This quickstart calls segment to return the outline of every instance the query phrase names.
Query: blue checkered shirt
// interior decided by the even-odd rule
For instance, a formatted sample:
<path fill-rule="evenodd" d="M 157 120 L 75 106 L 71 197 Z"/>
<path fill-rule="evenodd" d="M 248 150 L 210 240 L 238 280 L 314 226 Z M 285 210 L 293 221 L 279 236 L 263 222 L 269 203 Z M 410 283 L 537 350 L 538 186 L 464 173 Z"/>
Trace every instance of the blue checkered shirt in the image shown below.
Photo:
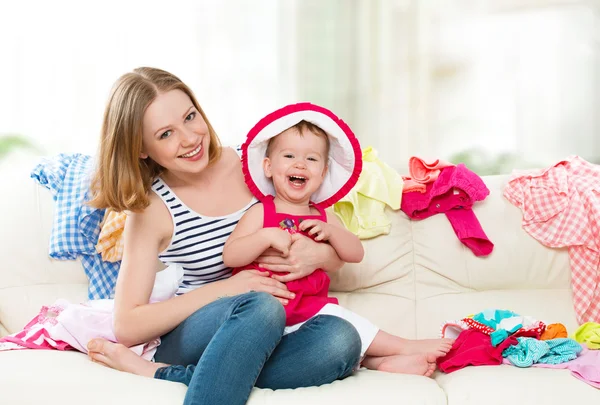
<path fill-rule="evenodd" d="M 80 257 L 85 272 L 89 280 L 88 289 L 88 299 L 95 299 L 112 298 L 119 269 L 120 262 L 104 262 L 95 249 L 100 231 L 100 224 L 104 216 L 105 210 L 93 208 L 84 203 L 89 199 L 90 179 L 94 164 L 90 156 L 78 154 L 60 154 L 54 157 L 44 159 L 32 170 L 31 177 L 50 190 L 55 201 L 55 211 L 50 239 L 49 257 L 60 260 L 74 260 Z"/>

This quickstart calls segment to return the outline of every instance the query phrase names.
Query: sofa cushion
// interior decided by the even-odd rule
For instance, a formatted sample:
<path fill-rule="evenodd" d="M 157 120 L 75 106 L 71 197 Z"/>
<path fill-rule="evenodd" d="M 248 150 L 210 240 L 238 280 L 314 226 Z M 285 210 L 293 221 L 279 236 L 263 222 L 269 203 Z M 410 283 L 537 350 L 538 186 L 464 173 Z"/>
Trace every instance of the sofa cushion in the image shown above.
<path fill-rule="evenodd" d="M 359 264 L 347 264 L 337 272 L 331 273 L 331 286 L 332 294 L 339 298 L 340 304 L 357 313 L 367 318 L 380 328 L 388 332 L 410 338 L 416 337 L 414 272 L 411 233 L 411 222 L 403 213 L 386 208 L 385 212 L 392 224 L 390 234 L 362 241 L 365 249 L 365 259 Z"/>
<path fill-rule="evenodd" d="M 182 404 L 186 389 L 183 384 L 143 377 L 121 372 L 93 363 L 82 353 L 38 350 L 1 352 L 2 366 L 0 370 L 0 391 L 3 403 L 12 404 L 59 403 L 65 405 L 78 404 Z M 394 404 L 416 404 L 441 405 L 446 403 L 445 394 L 432 378 L 375 372 L 367 370 L 361 370 L 349 378 L 319 387 L 304 388 L 293 390 L 278 390 L 254 389 L 247 405 L 303 404 L 328 405 L 334 403 L 363 405 L 374 402 L 379 405 Z"/>
<path fill-rule="evenodd" d="M 2 230 L 0 236 L 0 321 L 10 333 L 14 333 L 23 328 L 28 321 L 39 312 L 41 306 L 52 304 L 57 298 L 64 298 L 76 303 L 86 298 L 87 280 L 79 261 L 62 261 L 52 260 L 48 257 L 50 232 L 52 225 L 54 204 L 50 192 L 29 178 L 29 174 L 34 165 L 34 160 L 24 160 L 20 162 L 11 162 L 10 168 L 0 166 L 0 187 L 4 190 L 11 190 L 11 198 L 0 198 L 0 212 L 2 212 Z"/>
<path fill-rule="evenodd" d="M 539 243 L 521 228 L 521 211 L 508 202 L 501 194 L 508 176 L 491 176 L 484 179 L 490 191 L 490 195 L 485 201 L 475 204 L 474 211 L 487 235 L 495 245 L 493 252 L 488 257 L 477 257 L 459 241 L 445 215 L 439 215 L 412 223 L 415 280 L 417 336 L 428 337 L 437 332 L 443 321 L 456 319 L 491 308 L 506 309 L 544 321 L 562 323 L 572 332 L 577 326 L 571 297 L 569 256 L 567 249 L 550 249 Z"/>
<path fill-rule="evenodd" d="M 419 301 L 416 309 L 417 325 L 417 334 L 419 338 L 434 336 L 439 336 L 441 324 L 449 320 L 456 320 L 481 311 L 488 308 L 509 309 L 521 315 L 528 315 L 547 324 L 558 323 L 565 325 L 568 331 L 574 331 L 577 327 L 574 310 L 571 304 L 571 294 L 569 290 L 561 289 L 526 289 L 524 290 L 493 290 L 456 294 L 448 294 L 435 296 Z"/>
<path fill-rule="evenodd" d="M 522 368 L 506 365 L 488 366 L 468 367 L 450 374 L 435 373 L 434 378 L 447 394 L 448 405 L 467 405 L 471 404 L 502 405 L 509 403 L 524 404 L 569 404 L 600 403 L 600 391 L 570 375 L 570 371 L 557 369 L 528 368 Z"/>

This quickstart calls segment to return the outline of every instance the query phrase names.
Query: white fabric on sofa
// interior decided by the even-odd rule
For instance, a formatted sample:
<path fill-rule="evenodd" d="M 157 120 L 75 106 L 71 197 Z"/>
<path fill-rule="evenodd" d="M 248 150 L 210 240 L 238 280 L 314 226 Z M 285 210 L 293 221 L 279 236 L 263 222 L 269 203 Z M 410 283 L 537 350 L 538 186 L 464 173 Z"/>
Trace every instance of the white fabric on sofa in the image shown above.
<path fill-rule="evenodd" d="M 392 221 L 391 234 L 365 241 L 366 257 L 362 264 L 347 265 L 332 278 L 332 286 L 342 305 L 370 319 L 384 330 L 412 338 L 437 337 L 442 322 L 492 307 L 508 309 L 543 320 L 563 323 L 571 332 L 576 326 L 571 299 L 568 251 L 544 248 L 520 228 L 521 212 L 502 198 L 502 189 L 507 177 L 495 176 L 484 179 L 491 191 L 489 198 L 474 208 L 484 230 L 496 246 L 489 258 L 477 258 L 457 240 L 445 216 L 439 215 L 420 222 L 412 222 L 401 212 L 388 212 Z M 565 370 L 521 369 L 509 366 L 468 367 L 448 375 L 436 372 L 434 379 L 361 370 L 351 377 L 326 386 L 277 391 L 255 389 L 248 404 L 363 404 L 371 402 L 379 404 L 497 404 L 509 402 L 524 403 L 535 400 L 548 404 L 600 399 L 600 391 L 574 378 Z M 48 259 L 48 243 L 53 211 L 53 201 L 48 191 L 36 185 L 28 176 L 34 162 L 0 164 L 0 188 L 6 192 L 0 203 L 1 221 L 0 247 L 0 335 L 18 331 L 37 313 L 42 305 L 53 303 L 58 297 L 78 302 L 86 298 L 86 279 L 79 262 L 59 262 Z M 29 350 L 0 352 L 0 404 L 34 404 L 42 401 L 49 404 L 131 404 L 181 404 L 185 393 L 184 385 L 125 374 L 91 363 L 84 354 Z"/>

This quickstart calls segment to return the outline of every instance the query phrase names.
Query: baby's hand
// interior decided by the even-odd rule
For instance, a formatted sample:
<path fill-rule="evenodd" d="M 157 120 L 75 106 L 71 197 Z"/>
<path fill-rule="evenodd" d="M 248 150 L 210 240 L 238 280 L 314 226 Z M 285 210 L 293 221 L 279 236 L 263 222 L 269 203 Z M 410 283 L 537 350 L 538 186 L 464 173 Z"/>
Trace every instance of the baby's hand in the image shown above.
<path fill-rule="evenodd" d="M 287 257 L 289 253 L 290 245 L 291 247 L 292 239 L 290 233 L 285 230 L 278 228 L 263 228 L 267 232 L 267 236 L 271 247 L 276 250 L 280 252 L 282 257 Z"/>
<path fill-rule="evenodd" d="M 308 234 L 312 236 L 315 236 L 314 241 L 327 241 L 331 236 L 331 225 L 327 223 L 320 220 L 308 219 L 310 220 L 303 220 L 299 226 L 300 230 L 305 231 L 309 229 Z"/>

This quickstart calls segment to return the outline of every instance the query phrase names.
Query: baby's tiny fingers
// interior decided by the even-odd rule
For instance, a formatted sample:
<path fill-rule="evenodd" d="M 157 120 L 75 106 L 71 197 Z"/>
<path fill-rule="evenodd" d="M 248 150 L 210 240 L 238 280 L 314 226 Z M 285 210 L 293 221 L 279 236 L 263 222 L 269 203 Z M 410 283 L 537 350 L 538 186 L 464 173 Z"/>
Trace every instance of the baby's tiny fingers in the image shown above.
<path fill-rule="evenodd" d="M 315 225 L 309 232 L 308 231 L 309 235 L 314 235 L 316 233 L 320 233 L 321 231 L 321 227 L 319 225 Z"/>
<path fill-rule="evenodd" d="M 300 230 L 304 231 L 309 228 L 315 225 L 317 221 L 313 220 L 305 220 L 301 222 L 299 226 Z"/>

